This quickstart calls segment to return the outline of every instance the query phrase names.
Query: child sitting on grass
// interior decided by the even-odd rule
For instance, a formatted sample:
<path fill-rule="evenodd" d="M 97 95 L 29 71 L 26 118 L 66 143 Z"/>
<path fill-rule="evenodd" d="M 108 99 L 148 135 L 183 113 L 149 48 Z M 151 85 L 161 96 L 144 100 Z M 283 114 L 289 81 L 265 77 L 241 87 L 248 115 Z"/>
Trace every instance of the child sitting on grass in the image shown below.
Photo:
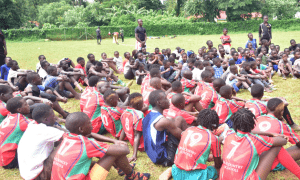
<path fill-rule="evenodd" d="M 251 70 L 253 73 L 253 74 L 249 76 L 248 74 L 248 77 L 251 77 L 253 75 L 257 77 L 259 77 L 258 81 L 254 83 L 258 83 L 264 86 L 266 91 L 268 92 L 272 92 L 272 90 L 277 90 L 273 88 L 270 83 L 267 82 L 268 78 L 261 70 L 257 69 L 257 65 L 256 62 L 251 62 L 250 65 Z"/>
<path fill-rule="evenodd" d="M 173 70 L 174 68 L 175 67 L 171 66 L 171 64 L 169 60 L 165 60 L 164 62 L 163 60 L 163 66 L 160 67 L 161 75 L 161 76 L 169 82 L 172 83 L 175 78 L 177 74 L 177 72 L 178 71 Z M 177 68 L 175 69 L 177 70 Z"/>
<path fill-rule="evenodd" d="M 6 57 L 5 60 L 5 64 L 1 66 L 1 79 L 5 80 L 6 82 L 7 80 L 8 74 L 11 67 L 9 67 L 7 66 L 8 62 L 12 60 L 11 57 Z"/>
<path fill-rule="evenodd" d="M 26 76 L 28 72 L 33 72 L 30 70 L 23 70 L 19 68 L 18 63 L 17 61 L 13 60 L 12 60 L 8 62 L 8 66 L 12 68 L 10 69 L 7 77 L 7 81 L 10 85 L 12 87 L 16 86 L 17 88 L 18 86 L 18 90 L 23 91 L 25 91 L 24 90 L 28 84 L 27 79 L 26 81 Z"/>
<path fill-rule="evenodd" d="M 157 58 L 159 57 L 157 56 L 153 53 L 152 52 L 149 56 L 148 61 L 147 59 L 148 63 L 148 67 L 149 66 L 153 64 L 156 64 L 163 65 L 163 62 L 159 60 L 161 59 Z M 149 70 L 149 67 L 148 68 Z"/>
<path fill-rule="evenodd" d="M 284 137 L 280 136 L 276 136 L 270 134 L 271 137 L 256 135 L 251 133 L 255 126 L 256 121 L 252 112 L 246 109 L 240 109 L 232 116 L 232 120 L 233 126 L 234 131 L 228 132 L 226 137 L 225 137 L 223 149 L 223 164 L 220 171 L 220 180 L 229 179 L 266 179 L 268 175 L 272 168 L 272 165 L 276 157 L 286 162 L 288 162 L 291 158 L 284 159 L 284 157 L 290 155 L 281 147 L 286 145 L 287 141 Z M 235 158 L 241 156 L 244 158 Z M 264 135 L 266 133 L 258 133 Z M 250 163 L 253 166 L 249 166 Z M 250 173 L 243 173 L 248 172 Z"/>
<path fill-rule="evenodd" d="M 184 109 L 187 111 L 188 111 L 192 112 L 194 108 L 198 111 L 201 111 L 202 109 L 202 107 L 199 101 L 201 100 L 201 97 L 198 95 L 191 94 L 186 92 L 183 92 L 182 85 L 180 81 L 176 81 L 172 83 L 172 88 L 171 92 L 167 94 L 167 98 L 168 98 L 170 102 L 170 106 L 172 107 L 173 105 L 171 100 L 174 95 L 178 94 L 182 94 L 185 98 L 185 105 Z"/>
<path fill-rule="evenodd" d="M 273 134 L 279 134 L 288 137 L 288 140 L 293 146 L 286 149 L 289 155 L 287 155 L 285 160 L 284 161 L 285 165 L 281 164 L 280 161 L 281 159 L 276 158 L 276 159 L 273 164 L 272 169 L 274 171 L 280 171 L 286 169 L 286 168 L 299 178 L 300 176 L 300 168 L 296 162 L 295 161 L 299 160 L 300 146 L 300 136 L 291 129 L 290 126 L 282 122 L 283 118 L 282 115 L 284 111 L 284 107 L 285 107 L 284 103 L 281 99 L 277 98 L 274 98 L 269 100 L 267 105 L 268 109 L 268 114 L 264 115 L 261 116 L 257 118 L 256 125 L 253 131 L 260 131 Z"/>
<path fill-rule="evenodd" d="M 19 142 L 28 125 L 32 120 L 24 116 L 30 113 L 30 107 L 22 97 L 16 97 L 9 100 L 8 100 L 6 108 L 10 112 L 1 124 L 0 131 L 1 134 L 0 139 L 0 155 L 1 161 L 0 166 L 1 166 L 5 169 L 9 169 L 18 168 L 18 164 L 17 149 Z"/>
<path fill-rule="evenodd" d="M 286 77 L 290 74 L 292 74 L 293 78 L 293 79 L 297 79 L 297 78 L 294 74 L 294 72 L 292 68 L 292 64 L 288 59 L 288 55 L 284 53 L 282 56 L 282 58 L 279 62 L 278 67 L 279 71 L 282 75 L 284 80 L 286 80 Z"/>
<path fill-rule="evenodd" d="M 70 133 L 64 135 L 61 144 L 57 149 L 57 152 L 54 158 L 51 179 L 64 179 L 68 178 L 79 179 L 105 179 L 107 176 L 111 167 L 115 166 L 125 174 L 125 180 L 145 179 L 146 180 L 150 178 L 150 174 L 145 173 L 143 174 L 133 170 L 133 167 L 129 164 L 126 155 L 130 153 L 126 143 L 90 132 L 92 131 L 92 126 L 89 117 L 85 113 L 77 112 L 69 115 L 66 122 L 66 127 Z M 95 163 L 91 162 L 93 157 L 101 158 Z M 102 142 L 115 143 L 111 145 Z"/>
<path fill-rule="evenodd" d="M 122 57 L 119 56 L 119 52 L 117 51 L 115 51 L 114 54 L 113 62 L 115 62 L 116 66 L 117 69 L 121 72 L 123 72 L 123 68 L 122 63 L 123 62 Z"/>
<path fill-rule="evenodd" d="M 172 96 L 171 101 L 172 105 L 168 108 L 170 109 L 166 109 L 163 111 L 163 115 L 167 118 L 171 119 L 175 119 L 176 117 L 180 116 L 185 119 L 186 123 L 189 125 L 194 125 L 195 116 L 199 113 L 197 112 L 190 112 L 185 110 L 185 97 L 181 94 L 179 93 Z"/>
<path fill-rule="evenodd" d="M 195 66 L 193 70 L 192 71 L 193 75 L 192 79 L 196 81 L 198 81 L 202 80 L 201 75 L 201 74 L 204 70 L 204 68 L 203 64 L 200 60 L 196 60 L 198 61 L 195 61 L 194 66 Z"/>
<path fill-rule="evenodd" d="M 249 48 L 248 44 L 249 45 L 250 42 L 252 45 L 252 47 L 255 51 L 257 48 L 257 44 L 256 39 L 253 39 L 253 34 L 252 33 L 248 33 L 248 37 L 249 39 L 246 43 L 245 48 Z"/>
<path fill-rule="evenodd" d="M 215 72 L 214 78 L 215 77 L 216 78 L 220 78 L 222 76 L 223 72 L 223 68 L 221 62 L 222 61 L 218 58 L 214 58 L 213 62 L 214 64 L 213 68 Z"/>
<path fill-rule="evenodd" d="M 271 55 L 268 60 L 268 66 L 272 68 L 273 70 L 277 72 L 278 70 L 278 64 L 280 60 L 281 59 L 276 50 L 273 50 L 271 53 Z"/>
<path fill-rule="evenodd" d="M 122 124 L 120 118 L 124 110 L 120 107 L 126 108 L 126 104 L 122 104 L 118 103 L 119 98 L 118 94 L 114 91 L 113 90 L 109 90 L 104 93 L 104 98 L 105 102 L 106 103 L 101 106 L 101 119 L 103 124 L 105 128 L 110 134 L 116 138 L 120 138 L 120 140 L 124 140 L 124 136 L 122 137 L 120 137 L 122 130 Z"/>
<path fill-rule="evenodd" d="M 53 159 L 47 159 L 50 155 L 54 148 L 55 144 L 60 143 L 60 140 L 65 132 L 67 132 L 67 130 L 61 128 L 55 124 L 55 117 L 54 113 L 52 109 L 49 105 L 41 104 L 34 108 L 32 112 L 32 116 L 34 120 L 30 122 L 19 143 L 17 151 L 20 174 L 24 179 L 51 179 L 51 171 L 52 167 Z"/>
<path fill-rule="evenodd" d="M 262 98 L 264 95 L 264 87 L 259 84 L 258 84 L 251 86 L 251 95 L 253 98 L 246 102 L 245 107 L 246 108 L 248 108 L 255 116 L 257 118 L 260 116 L 268 114 L 267 113 L 267 103 L 269 99 L 262 99 Z M 298 125 L 294 123 L 289 110 L 287 106 L 288 106 L 288 104 L 285 99 L 281 98 L 280 99 L 284 100 L 285 104 L 284 108 L 283 117 L 289 125 L 290 126 L 296 131 L 297 131 L 300 129 Z"/>
<path fill-rule="evenodd" d="M 185 70 L 183 74 L 183 76 L 180 82 L 181 82 L 182 86 L 184 92 L 192 93 L 193 94 L 197 85 L 195 81 L 192 78 L 193 75 L 191 70 Z"/>
<path fill-rule="evenodd" d="M 150 93 L 149 100 L 150 104 L 153 108 L 147 115 L 143 120 L 143 135 L 144 139 L 145 151 L 152 162 L 156 164 L 160 164 L 164 166 L 171 166 L 174 162 L 174 158 L 179 141 L 181 137 L 181 133 L 187 128 L 187 124 L 185 120 L 181 116 L 174 119 L 168 119 L 163 116 L 163 111 L 169 108 L 169 101 L 166 96 L 165 92 L 161 90 L 156 90 Z M 166 136 L 168 133 L 168 139 L 166 142 Z"/>
<path fill-rule="evenodd" d="M 145 70 L 144 65 L 145 64 L 139 63 L 138 71 L 137 69 L 135 73 L 136 79 L 136 83 L 139 85 L 141 85 L 143 80 L 145 77 L 149 72 Z"/>
<path fill-rule="evenodd" d="M 77 58 L 77 62 L 78 64 L 74 67 L 78 69 L 82 69 L 82 70 L 84 74 L 84 76 L 81 76 L 78 80 L 78 82 L 82 84 L 83 86 L 87 86 L 88 85 L 88 81 L 86 72 L 85 67 L 85 61 L 83 57 L 79 57 Z"/>
<path fill-rule="evenodd" d="M 294 63 L 293 69 L 295 77 L 300 78 L 300 50 L 299 52 L 295 52 L 295 59 L 296 59 Z"/>
<path fill-rule="evenodd" d="M 114 58 L 107 58 L 107 55 L 104 51 L 101 55 L 101 59 L 99 61 L 106 64 L 107 67 L 109 67 L 118 74 L 119 74 L 123 73 L 119 70 L 118 69 L 116 65 L 116 62 L 113 61 Z"/>
<path fill-rule="evenodd" d="M 5 85 L 0 85 L 0 123 L 4 120 L 9 113 L 9 112 L 6 107 L 7 101 L 12 98 L 13 98 L 13 94 L 12 96 L 13 91 L 12 90 L 9 86 Z"/>
<path fill-rule="evenodd" d="M 92 123 L 93 128 L 92 132 L 95 133 L 101 134 L 105 132 L 104 124 L 103 123 L 101 117 L 101 106 L 103 106 L 105 104 L 103 96 L 97 89 L 96 87 L 99 80 L 99 77 L 97 76 L 91 76 L 89 79 L 89 84 L 90 86 L 86 88 L 89 88 L 90 92 L 86 93 L 85 94 L 81 96 L 80 104 L 82 108 L 82 110 L 81 111 L 87 114 L 90 119 L 90 120 Z"/>
<path fill-rule="evenodd" d="M 121 121 L 123 128 L 123 132 L 121 133 L 125 133 L 130 143 L 133 147 L 133 153 L 132 157 L 128 159 L 129 162 L 136 161 L 137 159 L 137 151 L 144 151 L 144 141 L 142 131 L 142 120 L 144 119 L 144 115 L 143 110 L 145 111 L 145 108 L 143 108 L 143 98 L 141 94 L 139 93 L 131 93 L 128 99 L 129 105 L 129 107 L 125 109 L 121 116 Z"/>
<path fill-rule="evenodd" d="M 220 119 L 219 124 L 223 124 L 226 123 L 231 129 L 232 127 L 231 116 L 240 109 L 244 107 L 246 103 L 242 102 L 238 102 L 234 100 L 232 100 L 232 87 L 227 85 L 220 87 L 220 92 L 219 92 L 221 97 L 217 100 L 215 105 L 214 109 L 217 113 Z"/>
<path fill-rule="evenodd" d="M 61 96 L 68 98 L 74 98 L 79 100 L 81 94 L 77 93 L 72 86 L 70 82 L 70 79 L 63 75 L 64 76 L 58 76 L 57 69 L 57 68 L 53 66 L 49 66 L 47 69 L 48 74 L 46 79 L 44 83 L 42 84 L 46 87 L 54 88 Z"/>
<path fill-rule="evenodd" d="M 103 67 L 103 63 L 99 62 L 97 62 L 94 67 L 93 65 L 89 70 L 89 73 L 88 78 L 94 75 L 96 75 L 100 77 L 109 82 L 113 80 L 114 83 L 119 84 L 123 86 L 126 86 L 126 84 L 116 76 L 114 75 L 112 70 L 109 68 L 105 68 Z"/>
<path fill-rule="evenodd" d="M 172 167 L 172 175 L 174 180 L 189 179 L 201 180 L 204 179 L 218 179 L 218 170 L 222 167 L 221 150 L 220 141 L 217 139 L 219 138 L 212 133 L 215 129 L 217 129 L 219 124 L 219 120 L 218 116 L 214 110 L 206 109 L 200 112 L 196 120 L 196 126 L 188 128 L 182 133 L 180 142 L 177 151 L 174 164 Z M 210 153 L 212 153 L 213 158 L 215 165 L 213 166 L 207 166 L 206 163 L 211 161 L 209 157 Z"/>

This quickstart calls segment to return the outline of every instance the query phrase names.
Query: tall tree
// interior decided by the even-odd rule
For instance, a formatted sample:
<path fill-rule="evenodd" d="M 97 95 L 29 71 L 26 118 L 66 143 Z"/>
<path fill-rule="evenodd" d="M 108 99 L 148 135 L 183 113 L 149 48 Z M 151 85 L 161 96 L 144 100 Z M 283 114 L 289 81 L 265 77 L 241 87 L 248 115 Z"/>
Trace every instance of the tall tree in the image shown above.
<path fill-rule="evenodd" d="M 262 14 L 271 16 L 272 17 L 277 17 L 278 20 L 285 19 L 293 18 L 296 12 L 299 11 L 300 11 L 299 4 L 298 0 L 287 0 L 283 1 L 279 0 L 264 0 L 263 3 Z"/>
<path fill-rule="evenodd" d="M 138 0 L 138 8 L 143 8 L 143 7 L 148 10 L 152 9 L 155 10 L 162 9 L 163 7 L 163 5 L 160 0 Z"/>
<path fill-rule="evenodd" d="M 17 7 L 15 3 L 13 1 L 9 0 L 0 0 L 0 23 L 0 28 L 3 29 L 15 28 L 19 28 L 22 23 L 21 24 L 21 20 L 20 16 L 21 16 L 20 12 L 17 11 Z"/>
<path fill-rule="evenodd" d="M 219 16 L 218 3 L 216 0 L 190 0 L 185 2 L 184 8 L 185 12 L 189 15 L 194 15 L 198 14 L 203 16 L 204 19 L 210 22 L 213 22 L 215 17 L 218 16 Z"/>
<path fill-rule="evenodd" d="M 260 0 L 233 0 L 235 1 L 229 0 L 217 0 L 218 4 L 220 10 L 222 10 L 226 11 L 227 19 L 227 21 L 236 21 L 243 20 L 243 19 L 241 16 L 243 13 L 246 17 L 251 18 L 251 13 L 254 12 L 258 12 L 261 8 L 262 3 L 261 2 Z M 247 14 L 250 13 L 249 15 Z"/>

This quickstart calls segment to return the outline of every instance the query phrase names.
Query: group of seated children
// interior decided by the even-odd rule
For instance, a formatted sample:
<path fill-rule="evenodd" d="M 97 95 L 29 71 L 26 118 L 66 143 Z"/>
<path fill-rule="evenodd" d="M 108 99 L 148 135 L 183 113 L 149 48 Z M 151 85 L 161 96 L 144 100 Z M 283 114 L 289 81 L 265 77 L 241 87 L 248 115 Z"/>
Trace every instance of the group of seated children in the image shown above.
<path fill-rule="evenodd" d="M 172 54 L 170 49 L 163 49 L 161 54 L 157 47 L 153 53 L 147 53 L 144 47 L 141 51 L 125 52 L 123 62 L 118 51 L 114 53 L 115 58 L 107 58 L 106 53 L 102 53 L 100 61 L 96 61 L 94 54 L 88 54 L 86 64 L 84 58 L 78 57 L 76 66 L 70 58 L 64 58 L 56 64 L 47 63 L 45 56 L 41 55 L 35 71 L 20 69 L 16 60 L 6 57 L 6 64 L 1 67 L 0 94 L 0 152 L 1 166 L 5 169 L 19 168 L 22 178 L 39 180 L 70 179 L 106 179 L 111 167 L 115 168 L 120 176 L 124 175 L 127 180 L 146 180 L 150 178 L 150 174 L 136 171 L 134 162 L 138 160 L 138 151 L 145 152 L 152 162 L 169 168 L 158 179 L 166 180 L 173 176 L 174 180 L 189 179 L 266 179 L 270 171 L 280 171 L 287 169 L 300 179 L 300 168 L 295 161 L 300 160 L 300 136 L 293 130 L 300 130 L 299 126 L 294 122 L 288 108 L 288 102 L 283 98 L 264 98 L 264 92 L 271 92 L 275 90 L 272 79 L 275 71 L 285 79 L 291 74 L 295 79 L 300 77 L 300 50 L 295 40 L 291 40 L 291 46 L 280 53 L 280 47 L 263 41 L 261 47 L 257 47 L 256 41 L 251 33 L 245 48 L 231 48 L 231 40 L 225 28 L 221 37 L 222 44 L 215 48 L 212 41 L 207 41 L 207 47 L 200 48 L 197 55 L 192 51 L 186 51 L 178 46 Z M 59 102 L 67 103 L 70 97 L 80 100 L 80 112 L 70 113 L 62 109 Z M 141 92 L 130 93 L 130 86 L 133 82 L 125 83 L 113 73 L 123 74 L 126 79 L 136 79 L 136 83 L 141 86 Z M 236 97 L 240 89 L 246 89 L 251 93 L 252 99 L 246 100 Z M 134 149 L 131 157 L 125 157 L 130 153 L 126 140 Z M 295 146 L 286 149 L 282 148 L 288 141 Z M 214 160 L 214 166 L 206 165 Z M 55 110 L 62 118 L 55 116 Z M 112 135 L 107 138 L 106 133 Z"/>

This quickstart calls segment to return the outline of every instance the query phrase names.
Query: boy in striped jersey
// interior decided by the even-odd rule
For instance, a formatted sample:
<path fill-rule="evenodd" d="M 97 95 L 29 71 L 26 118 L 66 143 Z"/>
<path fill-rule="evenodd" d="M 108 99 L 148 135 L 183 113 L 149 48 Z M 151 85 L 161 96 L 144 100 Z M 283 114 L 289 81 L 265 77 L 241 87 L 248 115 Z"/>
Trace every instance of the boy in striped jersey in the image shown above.
<path fill-rule="evenodd" d="M 82 112 L 86 113 L 89 117 L 92 123 L 93 128 L 92 132 L 101 134 L 104 133 L 105 129 L 101 118 L 101 106 L 105 105 L 104 104 L 104 99 L 102 94 L 97 90 L 96 86 L 100 78 L 97 76 L 91 76 L 89 79 L 89 87 L 87 87 L 89 92 L 84 93 L 84 97 L 82 94 L 81 99 Z"/>
<path fill-rule="evenodd" d="M 191 70 L 186 70 L 183 72 L 183 76 L 181 80 L 182 86 L 184 92 L 193 93 L 195 92 L 195 89 L 197 85 L 195 81 L 193 80 L 192 79 L 192 75 L 193 75 Z"/>
<path fill-rule="evenodd" d="M 123 127 L 120 118 L 124 110 L 123 108 L 125 108 L 128 106 L 125 106 L 127 102 L 123 104 L 121 103 L 119 103 L 119 98 L 118 94 L 114 91 L 113 90 L 109 90 L 104 93 L 104 98 L 105 102 L 106 103 L 101 106 L 101 116 L 102 122 L 106 130 L 114 136 L 114 137 L 119 138 L 121 139 L 119 140 L 123 140 L 125 135 L 124 133 L 122 138 L 121 136 L 120 138 Z"/>
<path fill-rule="evenodd" d="M 144 174 L 134 171 L 128 162 L 126 155 L 130 153 L 126 142 L 120 141 L 96 134 L 91 132 L 92 130 L 92 125 L 90 119 L 85 113 L 80 112 L 76 112 L 68 115 L 66 122 L 66 128 L 71 132 L 63 135 L 63 140 L 58 148 L 56 148 L 57 153 L 55 154 L 52 170 L 51 180 L 64 179 L 74 179 L 78 180 L 89 179 L 96 179 L 105 180 L 109 172 L 110 168 L 114 165 L 125 173 L 125 180 L 148 180 L 151 175 L 146 173 Z M 92 161 L 93 156 L 94 157 L 100 158 L 98 162 L 94 163 Z M 109 142 L 115 144 L 109 145 L 102 142 Z"/>
<path fill-rule="evenodd" d="M 217 137 L 211 132 L 218 128 L 219 122 L 218 116 L 215 111 L 209 109 L 205 109 L 199 113 L 196 122 L 197 126 L 191 127 L 187 129 L 182 133 L 180 142 L 177 151 L 175 158 L 175 163 L 172 167 L 172 173 L 174 180 L 187 179 L 193 179 L 197 180 L 208 179 L 215 179 L 218 177 L 218 173 L 216 169 L 220 169 L 222 165 L 221 154 L 221 148 L 220 143 Z M 208 161 L 210 152 L 212 152 L 213 158 L 215 163 L 215 167 L 211 166 L 207 166 L 206 163 Z"/>
<path fill-rule="evenodd" d="M 247 180 L 254 179 L 259 180 L 257 179 L 265 180 L 272 168 L 275 159 L 277 158 L 282 165 L 288 167 L 292 166 L 298 171 L 299 167 L 297 164 L 289 154 L 283 147 L 287 142 L 287 137 L 278 134 L 256 131 L 252 131 L 255 127 L 255 117 L 251 111 L 244 108 L 239 110 L 233 115 L 231 119 L 233 124 L 234 131 L 229 131 L 225 137 L 223 151 L 223 164 L 220 171 L 220 180 L 229 180 L 242 179 Z"/>
<path fill-rule="evenodd" d="M 0 125 L 0 160 L 1 158 L 0 166 L 1 166 L 6 169 L 18 168 L 18 164 L 17 151 L 18 145 L 21 138 L 28 125 L 32 120 L 27 118 L 25 115 L 30 113 L 30 107 L 22 97 L 16 97 L 9 100 L 8 99 L 7 106 L 6 106 L 8 111 L 10 111 L 10 112 Z"/>
<path fill-rule="evenodd" d="M 143 109 L 143 98 L 141 94 L 139 93 L 133 93 L 128 97 L 129 106 L 130 107 L 126 108 L 121 116 L 121 120 L 123 127 L 123 132 L 121 133 L 125 133 L 130 143 L 133 147 L 133 153 L 132 157 L 128 159 L 130 161 L 128 162 L 136 161 L 137 159 L 137 151 L 144 151 L 144 141 L 142 131 L 142 121 L 144 117 L 144 113 L 141 111 L 147 111 L 148 109 L 147 107 Z"/>
<path fill-rule="evenodd" d="M 263 86 L 259 84 L 256 84 L 251 87 L 251 94 L 253 98 L 250 100 L 246 102 L 245 107 L 249 109 L 255 116 L 257 118 L 262 115 L 268 114 L 267 113 L 267 103 L 269 99 L 265 99 L 263 101 L 262 98 L 264 95 L 264 88 Z M 294 123 L 294 122 L 291 116 L 288 108 L 288 104 L 285 99 L 281 98 L 280 98 L 284 103 L 285 104 L 284 108 L 283 117 L 286 121 L 295 131 L 299 131 L 300 129 L 298 125 Z"/>

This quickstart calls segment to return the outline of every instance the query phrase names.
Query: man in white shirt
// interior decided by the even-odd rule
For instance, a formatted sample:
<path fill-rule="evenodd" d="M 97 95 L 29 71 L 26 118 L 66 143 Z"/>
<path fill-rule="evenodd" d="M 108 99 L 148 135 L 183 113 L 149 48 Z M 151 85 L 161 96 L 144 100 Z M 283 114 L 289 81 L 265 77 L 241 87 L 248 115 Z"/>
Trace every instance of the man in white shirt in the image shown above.
<path fill-rule="evenodd" d="M 28 124 L 27 128 L 19 143 L 18 150 L 17 148 L 20 174 L 25 180 L 30 179 L 50 179 L 51 175 L 52 163 L 53 159 L 48 158 L 53 150 L 54 148 L 54 143 L 60 140 L 64 133 L 63 129 L 54 124 L 56 118 L 52 109 L 49 105 L 41 104 L 34 108 L 32 114 L 34 121 Z"/>

